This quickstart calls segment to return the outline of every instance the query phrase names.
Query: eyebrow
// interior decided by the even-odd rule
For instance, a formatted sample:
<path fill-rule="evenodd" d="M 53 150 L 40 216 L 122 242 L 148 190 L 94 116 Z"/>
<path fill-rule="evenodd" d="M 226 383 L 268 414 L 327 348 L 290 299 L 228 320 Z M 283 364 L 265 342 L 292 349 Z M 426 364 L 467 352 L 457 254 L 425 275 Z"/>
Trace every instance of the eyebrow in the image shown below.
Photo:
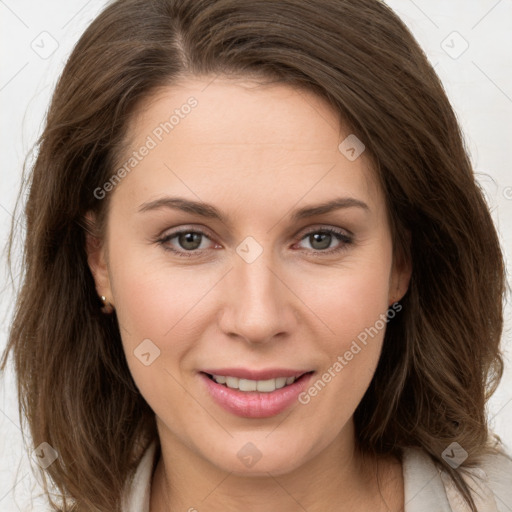
<path fill-rule="evenodd" d="M 139 208 L 139 212 L 144 212 L 156 210 L 164 208 L 181 210 L 185 212 L 225 222 L 224 216 L 217 208 L 210 204 L 177 197 L 166 197 L 143 203 Z M 339 197 L 313 206 L 309 206 L 296 210 L 291 216 L 291 221 L 297 221 L 306 218 L 331 212 L 338 209 L 359 208 L 368 211 L 370 210 L 367 204 L 358 199 L 350 197 Z"/>

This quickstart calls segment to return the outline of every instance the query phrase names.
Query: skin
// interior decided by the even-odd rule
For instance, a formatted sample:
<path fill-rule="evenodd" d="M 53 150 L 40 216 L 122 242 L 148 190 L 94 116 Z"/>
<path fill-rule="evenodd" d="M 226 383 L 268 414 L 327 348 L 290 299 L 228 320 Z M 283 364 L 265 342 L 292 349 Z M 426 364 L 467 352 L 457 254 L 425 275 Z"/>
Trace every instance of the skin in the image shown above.
<path fill-rule="evenodd" d="M 249 511 L 399 510 L 403 509 L 403 476 L 399 460 L 364 458 L 355 447 L 353 414 L 371 380 L 381 353 L 384 328 L 306 405 L 296 403 L 279 415 L 261 419 L 240 418 L 222 409 L 208 395 L 197 371 L 208 367 L 291 368 L 316 371 L 314 382 L 346 352 L 355 338 L 407 292 L 411 266 L 394 258 L 385 200 L 365 154 L 351 162 L 338 149 L 339 143 L 351 133 L 342 127 L 334 110 L 318 96 L 282 84 L 260 85 L 246 79 L 194 77 L 158 91 L 141 105 L 129 124 L 129 148 L 121 160 L 126 160 L 173 110 L 194 96 L 199 103 L 111 192 L 106 232 L 101 240 L 88 235 L 89 263 L 99 295 L 106 296 L 116 309 L 129 368 L 140 391 L 156 415 L 162 453 L 152 480 L 151 511 Z M 170 195 L 213 204 L 227 217 L 224 222 L 169 208 L 140 212 L 141 205 Z M 353 197 L 369 208 L 349 207 L 293 222 L 289 215 L 298 208 L 322 203 L 337 197 Z M 192 257 L 181 257 L 165 250 L 165 246 L 187 252 L 177 236 L 163 244 L 156 240 L 180 227 L 207 232 Z M 160 356 L 146 367 L 133 352 L 147 338 L 160 349 Z M 236 248 L 249 236 L 256 240 L 263 252 L 250 264 L 238 255 Z M 351 244 L 333 238 L 323 244 L 309 235 L 330 227 L 352 235 Z M 247 468 L 236 455 L 250 441 L 261 452 L 261 460 Z"/>

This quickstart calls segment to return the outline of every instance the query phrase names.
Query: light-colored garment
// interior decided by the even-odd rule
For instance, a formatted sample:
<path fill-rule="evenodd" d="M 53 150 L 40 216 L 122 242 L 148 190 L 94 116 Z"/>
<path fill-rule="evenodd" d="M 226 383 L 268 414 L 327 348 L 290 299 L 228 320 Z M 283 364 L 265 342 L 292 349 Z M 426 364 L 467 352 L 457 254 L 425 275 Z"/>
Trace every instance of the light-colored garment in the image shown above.
<path fill-rule="evenodd" d="M 404 483 L 405 512 L 469 512 L 469 509 L 444 471 L 439 471 L 429 456 L 422 450 L 415 448 L 404 449 L 402 460 Z M 467 480 L 473 489 L 478 485 L 478 492 L 474 498 L 479 512 L 512 512 L 512 459 L 504 455 L 487 456 L 480 467 L 473 469 L 472 473 L 480 478 L 474 480 Z M 155 463 L 156 449 L 157 445 L 155 440 L 148 448 L 140 462 L 131 485 L 124 496 L 123 512 L 149 512 L 152 474 Z"/>

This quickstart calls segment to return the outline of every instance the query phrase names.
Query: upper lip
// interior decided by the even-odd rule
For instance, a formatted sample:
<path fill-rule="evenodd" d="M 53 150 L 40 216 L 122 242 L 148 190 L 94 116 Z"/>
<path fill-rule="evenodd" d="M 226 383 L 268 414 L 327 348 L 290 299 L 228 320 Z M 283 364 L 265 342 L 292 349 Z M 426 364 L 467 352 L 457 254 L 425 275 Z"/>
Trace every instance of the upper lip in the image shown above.
<path fill-rule="evenodd" d="M 201 371 L 211 375 L 229 376 L 241 379 L 256 380 L 266 380 L 281 377 L 295 377 L 297 378 L 304 374 L 309 372 L 311 370 L 301 370 L 281 368 L 271 368 L 258 370 L 243 368 L 219 368 L 217 369 L 205 369 Z"/>

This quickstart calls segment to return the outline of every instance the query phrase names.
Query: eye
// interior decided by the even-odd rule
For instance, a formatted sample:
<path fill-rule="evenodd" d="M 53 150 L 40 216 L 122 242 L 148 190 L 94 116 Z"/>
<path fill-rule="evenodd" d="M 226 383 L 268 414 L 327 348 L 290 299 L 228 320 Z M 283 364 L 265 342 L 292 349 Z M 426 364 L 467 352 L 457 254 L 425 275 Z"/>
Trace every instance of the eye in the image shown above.
<path fill-rule="evenodd" d="M 189 257 L 200 256 L 204 250 L 208 249 L 208 245 L 205 241 L 210 239 L 207 233 L 201 230 L 193 229 L 182 229 L 167 234 L 157 240 L 164 250 L 171 252 L 180 257 Z M 346 249 L 349 244 L 353 243 L 352 237 L 343 231 L 333 228 L 322 228 L 308 231 L 301 239 L 309 242 L 311 249 L 305 248 L 306 251 L 316 256 L 334 254 Z M 333 248 L 332 243 L 337 241 L 338 245 Z"/>
<path fill-rule="evenodd" d="M 208 247 L 203 244 L 204 239 L 210 240 L 206 233 L 200 230 L 183 229 L 167 234 L 156 241 L 166 250 L 176 254 L 181 257 L 187 257 L 196 256 Z M 176 242 L 172 242 L 175 238 Z"/>
<path fill-rule="evenodd" d="M 324 228 L 310 231 L 303 236 L 301 240 L 307 240 L 309 243 L 314 255 L 331 254 L 336 253 L 346 249 L 348 245 L 353 242 L 352 237 L 342 231 L 332 228 Z M 332 248 L 331 243 L 338 241 L 338 245 Z"/>

